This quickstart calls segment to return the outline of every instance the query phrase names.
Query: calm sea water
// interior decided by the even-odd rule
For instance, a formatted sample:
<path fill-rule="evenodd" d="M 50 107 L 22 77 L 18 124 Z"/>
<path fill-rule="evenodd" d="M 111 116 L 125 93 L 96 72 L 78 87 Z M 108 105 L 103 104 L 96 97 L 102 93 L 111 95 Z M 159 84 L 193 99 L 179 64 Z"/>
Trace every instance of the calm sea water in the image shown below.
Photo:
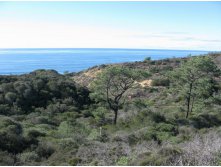
<path fill-rule="evenodd" d="M 116 63 L 127 62 L 140 61 L 144 60 L 146 57 L 150 57 L 154 60 L 176 57 L 184 57 L 190 54 L 193 55 L 204 54 L 208 52 L 206 51 L 167 50 L 135 49 L 0 49 L 0 74 L 3 75 L 18 74 L 22 74 L 30 72 L 37 69 L 52 69 L 57 70 L 60 74 L 66 71 L 71 72 L 77 72 L 88 68 L 97 65 L 105 64 L 110 63 Z"/>

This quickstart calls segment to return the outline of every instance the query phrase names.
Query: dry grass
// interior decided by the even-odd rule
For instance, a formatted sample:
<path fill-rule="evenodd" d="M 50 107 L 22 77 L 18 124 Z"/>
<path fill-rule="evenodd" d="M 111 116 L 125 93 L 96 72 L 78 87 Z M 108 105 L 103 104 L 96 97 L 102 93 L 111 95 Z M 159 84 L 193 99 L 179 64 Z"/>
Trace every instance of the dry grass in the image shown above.
<path fill-rule="evenodd" d="M 201 136 L 197 134 L 191 141 L 180 144 L 180 146 L 178 147 L 182 148 L 183 152 L 183 153 L 181 156 L 177 157 L 173 164 L 170 165 L 175 165 L 190 166 L 188 165 L 195 166 L 202 166 L 217 165 L 217 158 L 219 153 L 220 155 L 221 151 L 221 135 L 215 132 L 210 132 L 206 134 L 202 136 Z"/>
<path fill-rule="evenodd" d="M 138 82 L 141 86 L 142 87 L 151 87 L 152 81 L 153 80 L 142 80 L 144 81 Z"/>

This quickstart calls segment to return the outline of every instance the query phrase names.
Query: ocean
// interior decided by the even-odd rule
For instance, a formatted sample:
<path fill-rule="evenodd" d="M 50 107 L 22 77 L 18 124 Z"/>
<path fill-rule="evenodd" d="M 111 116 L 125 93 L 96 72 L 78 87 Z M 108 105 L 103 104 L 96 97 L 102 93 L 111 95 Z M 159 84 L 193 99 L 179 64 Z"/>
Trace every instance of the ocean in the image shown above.
<path fill-rule="evenodd" d="M 0 75 L 9 75 L 29 73 L 30 72 L 37 69 L 54 69 L 60 73 L 69 72 L 78 72 L 80 71 L 96 65 L 115 63 L 129 62 L 138 61 L 143 61 L 147 57 L 151 57 L 152 60 L 156 60 L 168 58 L 179 57 L 184 57 L 190 55 L 194 55 L 205 54 L 209 52 L 207 51 L 179 50 L 169 50 L 147 49 L 65 49 L 61 49 L 58 48 L 54 49 L 0 49 Z"/>

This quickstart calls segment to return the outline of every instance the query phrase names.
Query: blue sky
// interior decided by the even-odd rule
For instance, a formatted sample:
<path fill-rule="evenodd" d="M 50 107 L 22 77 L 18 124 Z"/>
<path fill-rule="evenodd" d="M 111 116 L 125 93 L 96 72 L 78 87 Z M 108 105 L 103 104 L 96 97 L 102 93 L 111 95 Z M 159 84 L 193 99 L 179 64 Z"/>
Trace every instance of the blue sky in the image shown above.
<path fill-rule="evenodd" d="M 0 48 L 54 48 L 58 47 L 87 48 L 134 48 L 177 49 L 206 50 L 221 50 L 221 2 L 136 2 L 75 2 L 0 2 Z"/>

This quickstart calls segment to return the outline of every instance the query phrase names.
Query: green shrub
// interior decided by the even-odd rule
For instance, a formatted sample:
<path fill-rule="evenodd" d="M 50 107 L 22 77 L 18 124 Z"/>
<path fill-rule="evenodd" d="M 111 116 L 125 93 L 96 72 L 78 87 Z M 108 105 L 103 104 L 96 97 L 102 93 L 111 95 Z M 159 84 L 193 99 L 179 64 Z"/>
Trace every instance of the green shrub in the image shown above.
<path fill-rule="evenodd" d="M 129 136 L 128 134 L 128 139 L 129 145 L 133 145 L 136 144 L 139 140 L 139 138 L 134 134 L 130 134 Z"/>
<path fill-rule="evenodd" d="M 82 114 L 85 118 L 93 116 L 92 112 L 88 109 L 81 111 Z"/>
<path fill-rule="evenodd" d="M 10 154 L 6 151 L 1 151 L 0 149 L 0 166 L 13 166 L 14 164 L 14 159 L 12 154 Z"/>
<path fill-rule="evenodd" d="M 82 138 L 86 138 L 86 136 L 88 136 L 90 132 L 90 130 L 87 124 L 84 120 L 80 121 L 72 120 L 74 121 L 69 120 L 67 121 L 65 121 L 61 122 L 58 128 L 58 133 L 56 134 L 57 136 L 62 138 L 67 137 L 77 137 L 77 136 Z"/>
<path fill-rule="evenodd" d="M 71 158 L 73 159 L 69 160 L 69 164 L 72 166 L 77 166 L 80 162 L 81 164 L 82 159 L 77 157 L 74 157 L 76 158 Z"/>
<path fill-rule="evenodd" d="M 128 166 L 128 162 L 129 158 L 125 156 L 123 156 L 119 158 L 116 164 L 116 165 L 121 166 Z"/>
<path fill-rule="evenodd" d="M 157 64 L 157 61 L 151 61 L 150 64 L 153 65 Z"/>
<path fill-rule="evenodd" d="M 151 61 L 151 57 L 146 57 L 144 60 L 144 62 L 148 62 Z"/>
<path fill-rule="evenodd" d="M 158 131 L 169 132 L 173 132 L 177 129 L 176 128 L 174 125 L 165 123 L 160 123 L 156 125 L 157 132 Z"/>
<path fill-rule="evenodd" d="M 170 146 L 171 147 L 164 147 L 159 150 L 158 153 L 159 154 L 163 156 L 174 156 L 182 154 L 182 150 L 178 147 L 174 147 Z"/>
<path fill-rule="evenodd" d="M 59 140 L 58 143 L 61 147 L 62 148 L 67 149 L 65 148 L 69 149 L 73 149 L 78 148 L 79 143 L 77 143 L 75 139 L 71 138 L 63 138 Z"/>
<path fill-rule="evenodd" d="M 91 132 L 87 138 L 89 140 L 97 140 L 100 135 L 97 129 L 92 129 Z"/>
<path fill-rule="evenodd" d="M 8 104 L 0 104 L 0 114 L 5 115 L 10 115 L 11 113 L 11 109 Z"/>
<path fill-rule="evenodd" d="M 102 131 L 101 137 L 99 134 L 97 140 L 101 142 L 108 142 L 109 141 L 109 137 L 106 131 Z"/>
<path fill-rule="evenodd" d="M 35 129 L 30 129 L 25 133 L 27 133 L 25 137 L 26 142 L 30 145 L 34 145 L 33 146 L 38 144 L 38 137 L 44 137 L 46 134 L 39 131 Z"/>
<path fill-rule="evenodd" d="M 36 152 L 32 151 L 33 152 L 25 152 L 20 154 L 19 157 L 19 161 L 24 164 L 27 164 L 33 161 L 35 162 L 40 161 L 40 158 Z"/>
<path fill-rule="evenodd" d="M 150 128 L 148 129 L 143 133 L 141 134 L 141 138 L 144 140 L 155 140 L 156 142 L 157 138 L 157 133 L 155 129 L 154 128 Z"/>
<path fill-rule="evenodd" d="M 152 112 L 151 115 L 152 120 L 157 123 L 163 122 L 167 121 L 166 120 L 165 116 L 160 113 L 156 112 Z"/>
<path fill-rule="evenodd" d="M 48 142 L 40 142 L 37 148 L 36 147 L 36 151 L 39 157 L 46 158 L 46 159 L 52 155 L 55 151 L 55 148 L 52 143 Z"/>
<path fill-rule="evenodd" d="M 51 131 L 55 129 L 55 126 L 53 126 L 49 124 L 39 124 L 35 125 L 35 126 L 36 127 L 32 128 L 40 132 L 48 135 Z"/>
<path fill-rule="evenodd" d="M 6 150 L 7 151 L 10 153 L 16 154 L 21 152 L 28 146 L 25 139 L 23 135 L 23 130 L 21 125 L 8 117 L 1 116 L 0 119 L 0 149 L 4 151 Z"/>
<path fill-rule="evenodd" d="M 160 72 L 160 68 L 155 66 L 153 67 L 151 67 L 150 70 L 151 73 L 156 73 Z M 153 65 L 154 65 L 155 61 L 151 61 L 150 64 Z"/>
<path fill-rule="evenodd" d="M 170 84 L 170 83 L 169 79 L 165 78 L 155 78 L 157 79 L 153 79 L 151 85 L 154 86 L 169 86 Z"/>
<path fill-rule="evenodd" d="M 192 133 L 196 133 L 196 131 L 193 127 L 185 126 L 181 126 L 178 128 L 179 134 L 184 135 L 191 135 Z"/>
<path fill-rule="evenodd" d="M 140 159 L 139 166 L 159 166 L 163 165 L 163 164 L 165 160 L 165 158 L 160 157 L 156 156 L 158 155 L 152 154 L 148 156 L 141 160 Z"/>
<path fill-rule="evenodd" d="M 180 148 L 176 147 L 164 147 L 155 153 L 150 153 L 145 155 L 142 160 L 141 159 L 139 165 L 144 166 L 164 166 L 172 163 L 174 159 L 175 156 L 178 156 L 182 154 L 182 150 Z"/>
<path fill-rule="evenodd" d="M 72 136 L 75 131 L 74 132 L 74 127 L 72 125 L 69 121 L 65 121 L 61 122 L 58 128 L 58 133 L 63 137 L 68 137 Z"/>
<path fill-rule="evenodd" d="M 35 116 L 31 118 L 30 117 L 30 122 L 33 124 L 49 124 L 52 122 L 47 118 L 49 117 L 43 116 Z"/>
<path fill-rule="evenodd" d="M 165 73 L 169 72 L 167 71 L 172 71 L 173 69 L 173 67 L 168 65 L 166 67 L 165 65 L 162 69 L 162 72 Z"/>
<path fill-rule="evenodd" d="M 15 102 L 16 98 L 17 98 L 16 94 L 12 92 L 9 92 L 5 94 L 5 99 L 9 104 L 13 104 L 11 103 Z"/>
<path fill-rule="evenodd" d="M 157 132 L 156 135 L 157 140 L 156 138 L 156 140 L 159 144 L 163 142 L 163 141 L 167 141 L 172 135 L 171 133 L 167 132 Z"/>
<path fill-rule="evenodd" d="M 93 115 L 98 124 L 99 125 L 103 125 L 105 122 L 105 113 L 107 113 L 107 109 L 103 107 L 99 107 L 94 111 L 92 113 Z"/>
<path fill-rule="evenodd" d="M 217 115 L 207 114 L 201 114 L 201 115 L 193 117 L 192 119 L 191 117 L 192 123 L 193 124 L 195 128 L 199 129 L 204 128 L 208 128 L 216 126 L 220 126 L 221 125 L 221 121 L 218 117 Z"/>
<path fill-rule="evenodd" d="M 171 124 L 163 123 L 158 123 L 154 126 L 153 124 L 150 128 L 148 128 L 143 132 L 141 134 L 141 138 L 144 140 L 153 140 L 159 142 L 157 143 L 162 143 L 160 142 L 165 141 L 169 139 L 169 138 L 178 134 L 178 131 L 176 127 L 175 129 L 175 126 Z"/>
<path fill-rule="evenodd" d="M 35 138 L 45 136 L 46 134 L 34 129 L 30 129 L 27 134 L 28 137 L 31 138 Z"/>

